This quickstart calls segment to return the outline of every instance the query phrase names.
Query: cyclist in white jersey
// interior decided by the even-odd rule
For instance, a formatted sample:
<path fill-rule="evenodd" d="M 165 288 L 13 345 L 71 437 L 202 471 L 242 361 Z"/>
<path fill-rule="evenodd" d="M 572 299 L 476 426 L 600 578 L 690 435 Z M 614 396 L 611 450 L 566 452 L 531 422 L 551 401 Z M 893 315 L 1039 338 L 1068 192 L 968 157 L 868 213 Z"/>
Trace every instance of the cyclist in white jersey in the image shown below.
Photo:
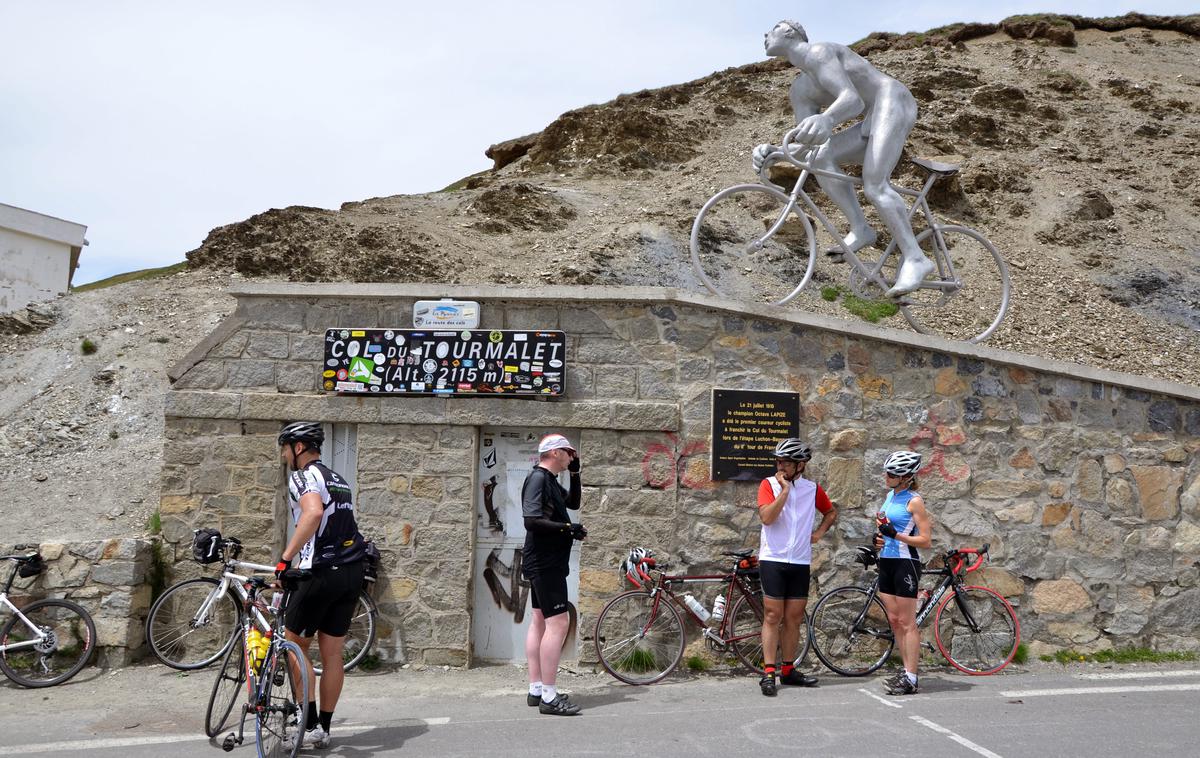
<path fill-rule="evenodd" d="M 897 451 L 890 455 L 884 465 L 888 493 L 876 519 L 877 528 L 876 545 L 881 548 L 879 555 L 879 598 L 883 602 L 903 663 L 903 670 L 885 681 L 885 690 L 892 695 L 905 695 L 918 693 L 918 665 L 920 654 L 920 633 L 916 620 L 918 586 L 921 570 L 918 549 L 931 547 L 931 521 L 922 497 L 917 492 L 916 475 L 922 460 L 920 454 L 910 451 Z"/>
<path fill-rule="evenodd" d="M 778 472 L 760 483 L 757 501 L 762 528 L 758 557 L 764 604 L 762 636 L 765 675 L 760 680 L 761 692 L 768 697 L 777 695 L 776 672 L 777 650 L 783 661 L 779 684 L 815 687 L 817 680 L 794 669 L 793 664 L 803 623 L 809 588 L 812 545 L 820 540 L 836 519 L 837 509 L 820 486 L 802 476 L 811 455 L 810 447 L 799 439 L 790 438 L 779 442 L 774 453 Z M 820 523 L 814 530 L 816 512 L 823 514 Z"/>

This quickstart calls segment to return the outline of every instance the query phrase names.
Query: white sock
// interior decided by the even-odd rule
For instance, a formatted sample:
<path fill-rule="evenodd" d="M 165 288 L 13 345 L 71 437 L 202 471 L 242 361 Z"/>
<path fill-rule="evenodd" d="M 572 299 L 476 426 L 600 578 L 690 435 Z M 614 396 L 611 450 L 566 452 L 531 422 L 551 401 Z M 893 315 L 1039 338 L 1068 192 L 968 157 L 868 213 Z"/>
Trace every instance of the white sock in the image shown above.
<path fill-rule="evenodd" d="M 543 686 L 542 682 L 539 681 L 530 683 L 529 688 L 529 695 L 540 696 L 542 692 Z"/>
<path fill-rule="evenodd" d="M 915 673 L 909 672 L 906 669 L 905 674 L 909 681 L 914 685 L 916 685 L 918 681 L 917 675 Z"/>
<path fill-rule="evenodd" d="M 554 700 L 557 694 L 556 686 L 543 684 L 541 690 L 541 697 L 543 702 L 550 703 Z"/>

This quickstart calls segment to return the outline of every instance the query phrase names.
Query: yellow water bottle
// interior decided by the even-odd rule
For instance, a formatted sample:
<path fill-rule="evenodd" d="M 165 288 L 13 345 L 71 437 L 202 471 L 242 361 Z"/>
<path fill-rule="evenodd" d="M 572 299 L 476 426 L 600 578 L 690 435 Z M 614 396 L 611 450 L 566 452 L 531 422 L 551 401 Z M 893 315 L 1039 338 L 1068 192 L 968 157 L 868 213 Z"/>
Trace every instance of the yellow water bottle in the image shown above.
<path fill-rule="evenodd" d="M 250 630 L 248 641 L 248 650 L 251 666 L 253 671 L 258 672 L 261 668 L 266 656 L 266 653 L 269 647 L 269 641 L 256 627 Z"/>

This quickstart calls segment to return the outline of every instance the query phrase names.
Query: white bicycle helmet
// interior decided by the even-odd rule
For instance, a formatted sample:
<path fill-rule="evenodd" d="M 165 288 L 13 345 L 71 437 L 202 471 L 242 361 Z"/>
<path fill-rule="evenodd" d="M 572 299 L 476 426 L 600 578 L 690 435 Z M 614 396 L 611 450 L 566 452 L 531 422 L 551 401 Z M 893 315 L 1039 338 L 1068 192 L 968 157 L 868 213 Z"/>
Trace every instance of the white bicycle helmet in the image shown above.
<path fill-rule="evenodd" d="M 800 439 L 796 438 L 788 438 L 779 442 L 776 447 L 774 453 L 774 457 L 793 461 L 804 462 L 811 460 L 812 455 L 810 447 Z"/>
<path fill-rule="evenodd" d="M 922 457 L 919 453 L 911 451 L 897 451 L 889 455 L 884 464 L 884 471 L 889 474 L 900 477 L 915 475 L 921 465 Z"/>

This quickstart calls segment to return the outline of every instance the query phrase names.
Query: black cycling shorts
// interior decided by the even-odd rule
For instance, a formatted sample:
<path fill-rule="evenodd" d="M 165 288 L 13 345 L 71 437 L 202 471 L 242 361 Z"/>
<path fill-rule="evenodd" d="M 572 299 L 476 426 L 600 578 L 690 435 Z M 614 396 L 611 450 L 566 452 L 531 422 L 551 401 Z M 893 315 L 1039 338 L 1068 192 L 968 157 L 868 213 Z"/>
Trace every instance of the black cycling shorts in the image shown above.
<path fill-rule="evenodd" d="M 287 630 L 302 637 L 310 637 L 319 632 L 336 637 L 345 636 L 349 629 L 357 602 L 363 586 L 364 562 L 358 561 L 349 564 L 315 568 L 311 579 L 300 584 L 298 589 L 290 596 L 285 613 L 285 625 Z"/>
<path fill-rule="evenodd" d="M 919 561 L 906 558 L 879 558 L 879 592 L 900 597 L 917 598 L 921 569 Z"/>
<path fill-rule="evenodd" d="M 807 599 L 810 585 L 810 565 L 767 560 L 759 562 L 760 579 L 764 598 L 780 600 Z"/>
<path fill-rule="evenodd" d="M 549 575 L 539 573 L 529 579 L 531 587 L 530 594 L 532 608 L 540 610 L 543 616 L 548 618 L 568 611 L 569 607 L 566 575 L 553 574 Z"/>

